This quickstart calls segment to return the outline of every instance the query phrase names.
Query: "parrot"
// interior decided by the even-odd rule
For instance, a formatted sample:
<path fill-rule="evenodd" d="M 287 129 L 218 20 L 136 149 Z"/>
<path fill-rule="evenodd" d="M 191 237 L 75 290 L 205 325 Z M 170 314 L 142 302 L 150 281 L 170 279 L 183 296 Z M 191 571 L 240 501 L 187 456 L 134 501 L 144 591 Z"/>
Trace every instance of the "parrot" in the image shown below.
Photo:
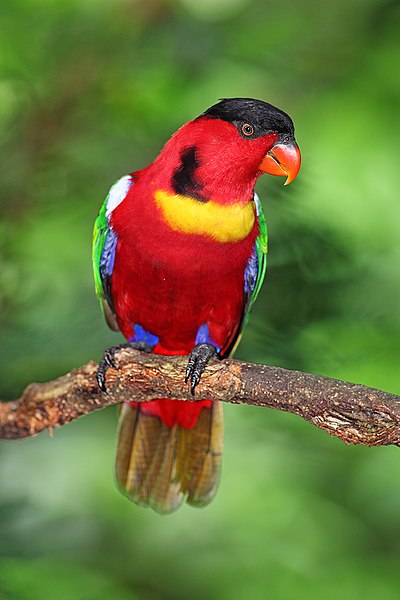
<path fill-rule="evenodd" d="M 265 277 L 267 253 L 267 230 L 261 202 L 253 188 L 262 173 L 286 177 L 285 185 L 294 180 L 300 170 L 301 154 L 295 139 L 293 121 L 285 112 L 264 101 L 251 98 L 224 98 L 178 129 L 167 142 L 151 164 L 119 179 L 112 186 L 95 221 L 92 252 L 95 286 L 106 322 L 112 330 L 122 333 L 126 342 L 106 349 L 98 367 L 97 379 L 100 389 L 105 392 L 108 367 L 117 368 L 114 358 L 119 348 L 126 347 L 167 356 L 188 356 L 185 379 L 193 394 L 210 359 L 230 357 L 237 346 Z M 143 403 L 135 401 L 134 392 L 132 400 L 121 404 L 115 467 L 116 483 L 123 494 L 141 506 L 150 508 L 161 514 L 173 513 L 186 501 L 190 506 L 205 507 L 214 498 L 220 479 L 223 442 L 223 403 L 211 399 L 192 402 L 159 398 Z"/>

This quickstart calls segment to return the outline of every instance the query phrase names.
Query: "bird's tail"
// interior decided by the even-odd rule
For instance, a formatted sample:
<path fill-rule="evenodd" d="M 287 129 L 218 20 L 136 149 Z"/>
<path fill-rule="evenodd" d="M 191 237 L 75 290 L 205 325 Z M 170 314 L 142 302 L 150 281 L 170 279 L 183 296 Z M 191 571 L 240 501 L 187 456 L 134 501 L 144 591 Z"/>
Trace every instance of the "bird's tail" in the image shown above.
<path fill-rule="evenodd" d="M 206 401 L 199 407 L 195 407 L 200 403 L 190 403 L 171 400 L 157 400 L 149 403 L 138 403 L 124 404 L 121 410 L 116 462 L 116 479 L 123 493 L 140 505 L 152 508 L 160 513 L 165 514 L 175 511 L 185 499 L 192 506 L 201 507 L 207 505 L 213 498 L 218 487 L 223 443 L 223 410 L 221 402 Z M 176 403 L 183 405 L 187 415 L 190 406 L 196 409 L 196 420 L 191 422 L 175 418 L 177 407 Z"/>

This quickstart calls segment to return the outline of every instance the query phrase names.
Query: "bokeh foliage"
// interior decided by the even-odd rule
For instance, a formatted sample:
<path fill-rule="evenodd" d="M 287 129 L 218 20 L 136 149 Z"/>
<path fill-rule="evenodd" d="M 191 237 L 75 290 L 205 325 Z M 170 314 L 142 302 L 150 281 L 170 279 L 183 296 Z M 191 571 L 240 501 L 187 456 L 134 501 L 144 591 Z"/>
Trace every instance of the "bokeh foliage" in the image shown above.
<path fill-rule="evenodd" d="M 400 203 L 398 199 L 399 5 L 391 0 L 337 0 L 331 4 L 307 0 L 101 0 L 3 0 L 0 7 L 1 220 L 0 224 L 1 398 L 13 398 L 29 381 L 51 378 L 100 355 L 104 347 L 121 339 L 105 329 L 93 290 L 90 260 L 91 226 L 112 180 L 149 163 L 172 131 L 223 96 L 261 97 L 288 111 L 295 121 L 304 162 L 299 179 L 288 188 L 266 175 L 258 185 L 269 225 L 270 247 L 268 277 L 237 356 L 355 381 L 400 393 L 398 370 L 400 339 Z M 227 407 L 224 473 L 218 497 L 207 510 L 184 508 L 166 519 L 132 505 L 118 494 L 111 480 L 116 419 L 113 408 L 88 417 L 55 433 L 26 441 L 0 444 L 0 598 L 5 600 L 130 598 L 139 600 L 174 599 L 367 599 L 397 600 L 400 593 L 400 455 L 395 448 L 349 448 L 293 416 L 243 407 Z"/>

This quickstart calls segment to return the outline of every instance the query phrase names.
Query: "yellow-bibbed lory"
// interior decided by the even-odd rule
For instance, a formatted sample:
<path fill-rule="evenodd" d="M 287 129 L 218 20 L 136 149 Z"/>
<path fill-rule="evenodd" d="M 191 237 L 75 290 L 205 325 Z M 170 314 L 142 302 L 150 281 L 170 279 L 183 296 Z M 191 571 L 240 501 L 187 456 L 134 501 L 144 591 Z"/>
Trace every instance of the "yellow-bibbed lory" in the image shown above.
<path fill-rule="evenodd" d="M 300 153 L 294 137 L 294 124 L 287 114 L 266 102 L 245 98 L 224 99 L 181 127 L 171 138 L 150 165 L 120 179 L 112 187 L 95 222 L 93 258 L 96 289 L 107 321 L 112 329 L 121 331 L 131 347 L 164 355 L 189 355 L 186 377 L 193 392 L 209 359 L 215 355 L 222 359 L 232 354 L 262 284 L 266 267 L 267 233 L 261 205 L 254 191 L 255 182 L 263 172 L 287 177 L 286 184 L 295 179 L 300 167 Z M 205 506 L 212 500 L 218 484 L 223 440 L 222 405 L 212 400 L 194 402 L 160 399 L 144 403 L 135 402 L 134 398 L 121 409 L 116 464 L 116 480 L 124 493 L 139 504 L 165 514 L 176 510 L 184 500 L 194 506 Z M 116 346 L 105 351 L 98 372 L 99 386 L 104 391 L 107 367 L 114 366 Z"/>

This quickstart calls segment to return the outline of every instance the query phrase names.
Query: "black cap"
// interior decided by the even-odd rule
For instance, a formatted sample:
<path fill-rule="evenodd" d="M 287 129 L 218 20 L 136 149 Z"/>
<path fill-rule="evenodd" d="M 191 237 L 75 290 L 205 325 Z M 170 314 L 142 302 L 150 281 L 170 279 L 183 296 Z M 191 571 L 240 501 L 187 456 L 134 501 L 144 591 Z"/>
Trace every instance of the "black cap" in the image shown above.
<path fill-rule="evenodd" d="M 233 123 L 242 135 L 241 127 L 245 124 L 250 124 L 254 129 L 254 134 L 243 136 L 252 139 L 273 132 L 286 135 L 291 138 L 294 136 L 294 127 L 292 119 L 283 111 L 268 103 L 263 101 L 249 98 L 227 98 L 222 100 L 205 111 L 200 117 L 206 116 L 216 118 Z"/>

